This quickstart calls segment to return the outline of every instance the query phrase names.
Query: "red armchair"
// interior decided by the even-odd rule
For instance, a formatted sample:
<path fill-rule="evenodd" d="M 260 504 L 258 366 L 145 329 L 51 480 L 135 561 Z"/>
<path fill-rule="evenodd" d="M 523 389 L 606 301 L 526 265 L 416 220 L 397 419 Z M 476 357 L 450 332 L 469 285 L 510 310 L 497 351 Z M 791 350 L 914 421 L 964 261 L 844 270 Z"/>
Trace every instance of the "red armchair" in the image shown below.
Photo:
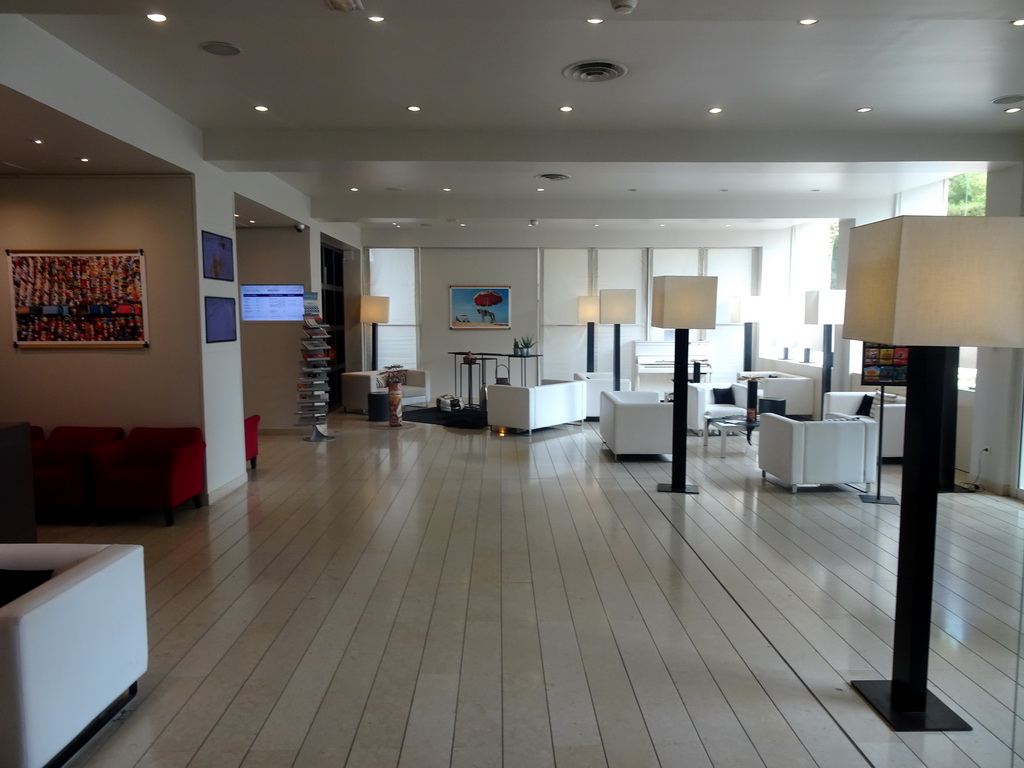
<path fill-rule="evenodd" d="M 93 507 L 92 458 L 93 452 L 100 447 L 124 440 L 124 430 L 119 427 L 94 427 L 60 426 L 52 430 L 48 439 L 34 439 L 32 444 L 35 503 L 37 509 L 59 508 L 73 510 L 80 515 Z"/>
<path fill-rule="evenodd" d="M 200 429 L 192 427 L 174 428 L 135 427 L 129 434 L 127 440 L 104 447 L 95 452 L 95 503 L 99 510 L 122 509 L 163 509 L 167 526 L 173 525 L 175 507 L 191 498 L 197 509 L 201 506 L 204 487 L 204 465 L 206 446 Z"/>
<path fill-rule="evenodd" d="M 252 468 L 255 469 L 257 464 L 258 446 L 258 428 L 260 421 L 260 415 L 252 415 L 244 420 L 245 459 L 249 461 Z"/>

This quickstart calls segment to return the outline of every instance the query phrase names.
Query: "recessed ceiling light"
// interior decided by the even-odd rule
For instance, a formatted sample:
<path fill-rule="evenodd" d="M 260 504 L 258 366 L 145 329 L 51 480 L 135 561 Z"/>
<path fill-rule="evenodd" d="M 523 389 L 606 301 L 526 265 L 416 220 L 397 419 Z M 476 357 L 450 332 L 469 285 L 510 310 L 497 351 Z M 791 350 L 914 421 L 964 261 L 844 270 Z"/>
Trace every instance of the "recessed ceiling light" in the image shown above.
<path fill-rule="evenodd" d="M 248 223 L 250 224 L 254 224 L 257 222 L 254 220 L 249 220 Z"/>
<path fill-rule="evenodd" d="M 587 22 L 591 24 L 595 25 L 603 23 L 604 20 L 600 18 L 589 18 L 591 19 L 587 19 Z"/>
<path fill-rule="evenodd" d="M 596 227 L 595 228 L 600 226 L 600 224 L 596 223 L 592 225 L 594 226 L 592 227 Z"/>
<path fill-rule="evenodd" d="M 821 192 L 821 189 L 815 188 L 814 188 L 810 190 L 811 192 L 816 193 Z"/>
<path fill-rule="evenodd" d="M 81 157 L 77 159 L 81 160 L 79 161 L 85 163 L 89 162 L 89 158 L 87 157 Z"/>
<path fill-rule="evenodd" d="M 993 99 L 992 103 L 997 105 L 1014 104 L 1024 102 L 1024 95 L 1018 94 L 1012 94 Z"/>
<path fill-rule="evenodd" d="M 573 107 L 569 106 L 562 106 L 561 108 L 560 106 L 560 111 L 566 113 L 571 112 L 573 111 Z"/>
<path fill-rule="evenodd" d="M 351 187 L 350 190 L 351 192 L 355 192 L 359 191 L 359 188 L 355 187 Z"/>
<path fill-rule="evenodd" d="M 874 109 L 871 107 L 861 107 L 856 109 L 857 114 L 858 113 L 867 113 L 872 111 Z"/>
<path fill-rule="evenodd" d="M 1021 111 L 1021 107 L 1010 107 L 1003 111 L 1008 114 L 1013 114 L 1017 113 Z"/>
<path fill-rule="evenodd" d="M 662 223 L 663 224 L 659 224 L 659 227 L 666 227 L 666 224 Z"/>
<path fill-rule="evenodd" d="M 254 109 L 259 112 L 265 112 L 269 111 L 269 108 L 263 105 L 258 105 L 254 107 Z"/>
<path fill-rule="evenodd" d="M 1014 26 L 1020 26 L 1018 27 L 1024 26 L 1024 19 L 1017 19 L 1010 22 Z"/>
<path fill-rule="evenodd" d="M 40 145 L 44 143 L 42 139 L 32 139 L 31 142 L 37 145 Z"/>
<path fill-rule="evenodd" d="M 718 191 L 725 193 L 729 191 L 727 188 L 723 188 Z"/>
<path fill-rule="evenodd" d="M 235 213 L 234 216 L 235 218 L 239 218 L 240 216 L 240 214 Z"/>
<path fill-rule="evenodd" d="M 407 110 L 411 112 L 418 112 L 422 110 L 419 106 L 411 105 L 407 107 Z"/>
<path fill-rule="evenodd" d="M 383 21 L 385 17 L 379 16 L 371 16 L 367 18 L 372 22 L 378 23 Z"/>
<path fill-rule="evenodd" d="M 637 188 L 628 188 L 626 191 L 630 193 L 635 193 L 638 191 Z"/>
<path fill-rule="evenodd" d="M 459 226 L 461 227 L 465 227 L 468 226 L 464 223 L 460 223 Z"/>
<path fill-rule="evenodd" d="M 711 114 L 719 114 L 723 112 L 723 108 L 719 107 L 712 107 L 707 111 Z"/>
<path fill-rule="evenodd" d="M 811 18 L 807 18 L 799 20 L 799 24 L 805 26 L 810 26 L 816 24 L 820 20 Z"/>
<path fill-rule="evenodd" d="M 536 191 L 539 192 L 544 192 L 545 190 L 545 188 L 537 188 Z"/>
<path fill-rule="evenodd" d="M 453 190 L 450 188 L 446 187 L 441 189 L 444 192 L 450 192 Z"/>
<path fill-rule="evenodd" d="M 167 21 L 167 17 L 163 14 L 157 13 L 152 13 L 147 15 L 147 18 L 152 21 L 157 23 L 161 23 Z"/>

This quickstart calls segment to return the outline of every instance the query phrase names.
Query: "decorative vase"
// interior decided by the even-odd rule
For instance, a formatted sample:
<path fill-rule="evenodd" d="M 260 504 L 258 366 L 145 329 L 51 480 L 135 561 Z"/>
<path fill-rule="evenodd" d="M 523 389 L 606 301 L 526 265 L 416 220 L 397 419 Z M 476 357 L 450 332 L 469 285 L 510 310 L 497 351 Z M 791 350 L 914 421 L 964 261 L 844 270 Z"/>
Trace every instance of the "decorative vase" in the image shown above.
<path fill-rule="evenodd" d="M 396 381 L 388 383 L 389 422 L 389 426 L 394 427 L 398 427 L 403 426 L 402 417 L 402 396 L 403 392 L 401 383 Z"/>

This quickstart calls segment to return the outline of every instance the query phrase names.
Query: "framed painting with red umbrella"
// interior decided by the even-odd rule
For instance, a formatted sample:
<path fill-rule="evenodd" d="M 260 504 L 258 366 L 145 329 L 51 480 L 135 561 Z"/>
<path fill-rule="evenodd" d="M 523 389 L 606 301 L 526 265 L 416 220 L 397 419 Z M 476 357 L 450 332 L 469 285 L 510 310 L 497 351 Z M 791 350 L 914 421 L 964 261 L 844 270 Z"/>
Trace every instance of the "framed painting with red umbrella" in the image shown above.
<path fill-rule="evenodd" d="M 510 286 L 450 286 L 450 328 L 457 330 L 508 330 L 510 326 Z"/>

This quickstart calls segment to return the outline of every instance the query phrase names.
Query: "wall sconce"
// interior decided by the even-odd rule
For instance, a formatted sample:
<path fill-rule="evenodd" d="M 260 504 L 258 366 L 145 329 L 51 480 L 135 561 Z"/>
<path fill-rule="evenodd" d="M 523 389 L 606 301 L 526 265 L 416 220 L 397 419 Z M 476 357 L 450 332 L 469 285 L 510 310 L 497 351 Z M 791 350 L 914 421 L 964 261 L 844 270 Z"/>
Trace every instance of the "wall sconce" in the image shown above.
<path fill-rule="evenodd" d="M 578 322 L 587 323 L 587 343 L 586 372 L 595 372 L 595 325 L 600 319 L 600 296 L 580 296 L 578 300 Z"/>
<path fill-rule="evenodd" d="M 363 295 L 360 300 L 360 322 L 364 324 L 371 323 L 371 357 L 370 370 L 378 370 L 378 324 L 389 322 L 389 297 L 383 297 Z"/>
<path fill-rule="evenodd" d="M 970 726 L 927 689 L 936 526 L 941 456 L 942 420 L 935 415 L 942 409 L 942 376 L 952 346 L 1024 347 L 1024 301 L 1020 300 L 1024 277 L 1024 218 L 905 216 L 851 229 L 844 338 L 909 347 L 906 413 L 892 679 L 851 681 L 858 691 L 895 730 L 970 730 Z"/>
<path fill-rule="evenodd" d="M 613 369 L 614 391 L 619 391 L 621 384 L 621 334 L 620 327 L 622 323 L 631 324 L 636 322 L 636 289 L 606 289 L 599 292 L 599 300 L 600 310 L 599 319 L 601 324 L 614 324 L 614 364 Z"/>
<path fill-rule="evenodd" d="M 675 329 L 673 392 L 673 432 L 672 440 L 673 458 L 671 483 L 658 485 L 657 491 L 687 493 L 698 493 L 697 485 L 686 484 L 686 450 L 688 385 L 685 373 L 689 350 L 689 332 L 690 328 L 711 329 L 716 328 L 717 300 L 717 277 L 659 276 L 653 279 L 652 300 L 652 326 Z"/>

